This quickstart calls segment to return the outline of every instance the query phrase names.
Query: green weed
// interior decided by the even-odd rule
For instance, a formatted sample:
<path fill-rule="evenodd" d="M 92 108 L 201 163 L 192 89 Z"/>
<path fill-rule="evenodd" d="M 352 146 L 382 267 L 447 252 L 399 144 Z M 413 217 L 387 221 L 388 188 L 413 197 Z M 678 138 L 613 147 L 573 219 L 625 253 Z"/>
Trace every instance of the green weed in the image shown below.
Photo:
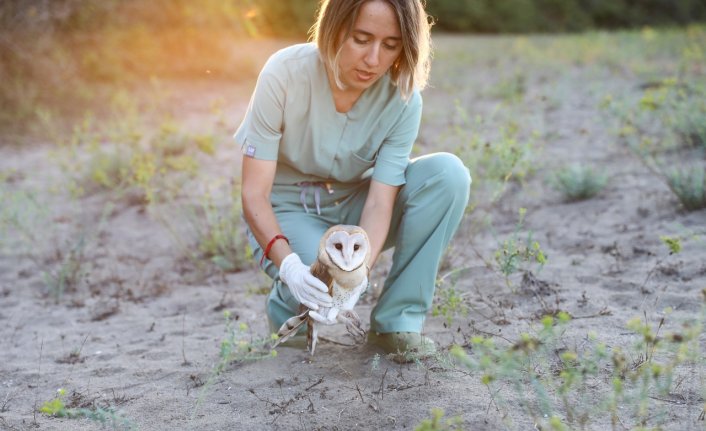
<path fill-rule="evenodd" d="M 77 232 L 66 240 L 63 246 L 56 247 L 51 258 L 57 264 L 53 270 L 43 271 L 43 277 L 51 295 L 57 303 L 62 300 L 64 293 L 76 291 L 90 269 L 90 257 L 87 253 L 87 247 L 93 244 L 104 226 L 105 222 L 113 207 L 112 203 L 108 203 L 104 206 L 101 216 L 96 225 L 80 226 Z"/>
<path fill-rule="evenodd" d="M 247 266 L 252 256 L 242 228 L 241 213 L 238 188 L 233 186 L 229 201 L 224 209 L 217 207 L 211 195 L 206 195 L 202 207 L 204 215 L 199 226 L 197 227 L 199 236 L 198 247 L 202 257 L 208 259 L 221 269 L 227 271 L 238 271 Z"/>
<path fill-rule="evenodd" d="M 169 231 L 175 243 L 186 257 L 199 268 L 206 261 L 223 271 L 230 272 L 239 272 L 248 266 L 252 259 L 252 251 L 246 238 L 241 217 L 241 210 L 239 186 L 233 182 L 227 195 L 222 197 L 215 196 L 213 192 L 206 192 L 201 197 L 201 201 L 198 207 L 186 206 L 168 210 L 170 214 L 177 213 L 185 217 L 189 232 L 184 232 L 172 221 L 174 217 L 155 211 L 159 220 Z"/>
<path fill-rule="evenodd" d="M 498 82 L 491 90 L 491 95 L 499 98 L 508 103 L 514 103 L 521 102 L 526 92 L 526 78 L 524 74 L 518 71 L 513 75 Z"/>
<path fill-rule="evenodd" d="M 132 164 L 132 151 L 129 147 L 121 148 L 102 146 L 95 144 L 86 148 L 89 157 L 81 184 L 84 184 L 84 191 L 90 194 L 98 191 L 125 190 L 131 182 Z"/>
<path fill-rule="evenodd" d="M 457 291 L 455 286 L 459 278 L 468 274 L 468 268 L 461 268 L 452 271 L 442 276 L 437 280 L 434 301 L 432 309 L 432 315 L 436 317 L 440 316 L 444 317 L 448 326 L 452 324 L 454 319 L 458 316 L 466 316 L 469 311 L 469 307 L 465 300 L 464 295 Z"/>
<path fill-rule="evenodd" d="M 229 364 L 260 360 L 277 356 L 277 351 L 271 348 L 272 342 L 277 340 L 275 333 L 266 338 L 254 338 L 249 331 L 248 325 L 242 322 L 236 325 L 230 313 L 224 311 L 226 337 L 222 340 L 220 347 L 220 360 L 216 368 L 218 373 L 224 371 Z"/>
<path fill-rule="evenodd" d="M 542 250 L 540 244 L 534 240 L 532 231 L 523 232 L 526 212 L 525 208 L 519 209 L 519 218 L 512 235 L 499 243 L 499 247 L 495 253 L 495 261 L 498 266 L 498 270 L 505 278 L 507 285 L 510 286 L 510 276 L 520 270 L 533 263 L 537 264 L 540 270 L 547 261 L 547 257 Z"/>
<path fill-rule="evenodd" d="M 111 408 L 102 408 L 98 407 L 90 408 L 80 408 L 68 407 L 65 401 L 66 391 L 59 388 L 57 396 L 53 399 L 44 403 L 39 410 L 40 412 L 50 416 L 73 419 L 84 418 L 99 423 L 103 426 L 109 426 L 114 430 L 136 430 L 137 426 L 128 419 Z"/>
<path fill-rule="evenodd" d="M 75 243 L 69 245 L 67 252 L 60 248 L 56 248 L 54 258 L 58 263 L 56 267 L 52 270 L 43 272 L 44 281 L 51 295 L 58 304 L 62 299 L 65 292 L 75 292 L 89 271 L 88 264 L 88 260 L 86 254 L 86 234 L 80 231 Z"/>
<path fill-rule="evenodd" d="M 42 236 L 36 231 L 33 226 L 45 226 L 49 218 L 49 212 L 46 206 L 39 202 L 35 193 L 22 190 L 15 190 L 3 183 L 0 183 L 0 200 L 2 204 L 0 208 L 0 247 L 17 250 L 22 249 L 21 245 L 28 243 L 37 243 Z"/>
<path fill-rule="evenodd" d="M 223 315 L 225 320 L 225 338 L 220 342 L 219 361 L 213 368 L 208 379 L 204 384 L 201 390 L 191 417 L 194 417 L 208 390 L 212 385 L 217 377 L 227 369 L 230 365 L 277 357 L 277 351 L 271 347 L 277 339 L 277 334 L 272 334 L 266 338 L 255 338 L 249 331 L 249 326 L 245 323 L 236 323 L 238 316 L 234 318 L 229 311 L 224 311 Z"/>
<path fill-rule="evenodd" d="M 668 186 L 670 190 L 679 200 L 684 208 L 691 211 L 706 207 L 706 188 L 704 168 L 696 164 L 685 168 L 679 166 L 685 152 L 687 158 L 703 157 L 706 146 L 704 139 L 706 135 L 706 103 L 704 99 L 706 92 L 702 83 L 694 79 L 690 80 L 683 76 L 660 80 L 643 84 L 644 93 L 636 104 L 625 103 L 615 111 L 622 119 L 622 124 L 619 134 L 621 138 L 648 169 Z"/>
<path fill-rule="evenodd" d="M 534 142 L 535 134 L 531 134 L 529 138 L 520 137 L 520 126 L 513 121 L 509 121 L 496 132 L 486 134 L 477 132 L 485 126 L 484 120 L 480 118 L 471 119 L 457 99 L 456 104 L 456 111 L 457 123 L 449 127 L 444 139 L 449 139 L 457 145 L 453 152 L 459 156 L 469 168 L 474 178 L 474 190 L 476 206 L 493 203 L 503 195 L 510 181 L 522 183 L 527 177 L 535 172 L 535 161 L 539 151 Z"/>
<path fill-rule="evenodd" d="M 431 419 L 424 419 L 415 429 L 415 431 L 452 431 L 463 430 L 463 421 L 461 417 L 456 417 L 449 419 L 444 419 L 444 411 L 439 408 L 433 408 L 431 411 Z"/>
<path fill-rule="evenodd" d="M 699 166 L 690 166 L 692 167 L 675 168 L 666 174 L 667 183 L 670 189 L 679 200 L 684 208 L 690 211 L 706 208 L 706 168 Z"/>
<path fill-rule="evenodd" d="M 605 186 L 608 179 L 606 175 L 595 171 L 591 168 L 587 166 L 577 164 L 556 171 L 550 181 L 551 185 L 564 196 L 565 200 L 570 201 L 577 201 L 589 199 L 599 193 Z"/>

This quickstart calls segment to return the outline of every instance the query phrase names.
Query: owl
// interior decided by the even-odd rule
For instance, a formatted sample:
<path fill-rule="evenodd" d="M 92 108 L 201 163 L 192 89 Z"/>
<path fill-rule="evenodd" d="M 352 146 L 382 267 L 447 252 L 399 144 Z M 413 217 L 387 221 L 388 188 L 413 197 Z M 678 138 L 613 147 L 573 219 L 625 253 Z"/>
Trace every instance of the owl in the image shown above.
<path fill-rule="evenodd" d="M 328 286 L 328 291 L 333 300 L 333 306 L 329 308 L 321 308 L 316 312 L 331 322 L 335 321 L 345 324 L 347 329 L 351 334 L 361 336 L 365 334 L 358 316 L 353 309 L 361 293 L 366 289 L 369 270 L 370 248 L 369 240 L 365 231 L 360 226 L 346 225 L 335 225 L 327 230 L 321 238 L 317 259 L 310 268 L 312 274 Z M 275 345 L 285 341 L 295 334 L 303 324 L 307 323 L 307 348 L 310 354 L 314 355 L 317 339 L 317 324 L 313 318 L 309 316 L 310 310 L 301 305 L 300 314 L 287 320 L 278 331 L 278 341 Z"/>

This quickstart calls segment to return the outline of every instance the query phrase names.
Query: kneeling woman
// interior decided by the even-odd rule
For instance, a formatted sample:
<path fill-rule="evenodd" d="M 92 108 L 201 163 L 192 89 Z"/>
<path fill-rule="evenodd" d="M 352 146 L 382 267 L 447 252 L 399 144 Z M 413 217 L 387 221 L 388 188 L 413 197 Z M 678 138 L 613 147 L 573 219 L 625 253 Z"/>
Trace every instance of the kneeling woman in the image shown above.
<path fill-rule="evenodd" d="M 439 261 L 462 217 L 468 201 L 470 182 L 468 170 L 456 156 L 444 152 L 408 159 L 420 125 L 422 102 L 420 92 L 427 84 L 430 62 L 430 25 L 420 0 L 323 0 L 314 31 L 314 42 L 290 46 L 272 55 L 261 72 L 244 119 L 234 137 L 243 148 L 242 185 L 243 210 L 255 256 L 274 283 L 267 302 L 267 313 L 273 331 L 297 312 L 300 303 L 315 310 L 332 304 L 323 284 L 304 275 L 317 255 L 319 240 L 328 227 L 337 224 L 361 225 L 371 240 L 371 267 L 381 251 L 394 246 L 393 263 L 380 297 L 371 314 L 368 342 L 390 353 L 412 353 L 393 357 L 399 360 L 431 354 L 435 349 L 433 341 L 421 335 L 425 315 L 432 303 Z"/>

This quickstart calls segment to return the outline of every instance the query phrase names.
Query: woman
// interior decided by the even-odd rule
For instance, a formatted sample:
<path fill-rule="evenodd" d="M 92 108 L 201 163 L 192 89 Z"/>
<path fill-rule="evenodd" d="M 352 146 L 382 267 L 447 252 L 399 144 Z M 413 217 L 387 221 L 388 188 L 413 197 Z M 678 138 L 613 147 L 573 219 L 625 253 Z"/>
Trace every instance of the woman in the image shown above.
<path fill-rule="evenodd" d="M 451 154 L 435 154 L 408 160 L 420 124 L 422 101 L 420 94 L 428 79 L 430 59 L 430 25 L 420 0 L 322 0 L 313 34 L 314 43 L 295 45 L 274 53 L 262 70 L 245 117 L 234 137 L 244 150 L 242 173 L 242 206 L 254 255 L 274 282 L 266 305 L 271 328 L 275 331 L 288 318 L 296 314 L 300 303 L 314 310 L 332 304 L 323 284 L 309 275 L 308 267 L 316 258 L 320 238 L 327 228 L 338 223 L 360 225 L 371 238 L 371 267 L 382 250 L 395 246 L 392 266 L 379 299 L 371 314 L 368 341 L 401 361 L 434 353 L 434 342 L 421 335 L 425 315 L 432 302 L 439 261 L 461 219 L 468 200 L 470 175 L 459 159 Z M 330 324 L 313 312 L 315 319 Z"/>

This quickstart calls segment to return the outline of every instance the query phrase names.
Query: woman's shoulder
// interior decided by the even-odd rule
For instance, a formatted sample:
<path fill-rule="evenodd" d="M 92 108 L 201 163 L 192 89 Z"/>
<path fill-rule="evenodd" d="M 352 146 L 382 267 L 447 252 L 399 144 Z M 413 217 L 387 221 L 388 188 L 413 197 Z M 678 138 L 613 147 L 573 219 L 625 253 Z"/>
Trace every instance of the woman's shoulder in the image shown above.
<path fill-rule="evenodd" d="M 295 76 L 308 70 L 311 70 L 319 60 L 318 47 L 313 43 L 302 43 L 293 45 L 280 49 L 270 56 L 263 69 L 263 72 L 271 72 L 279 75 L 283 73 L 290 74 Z"/>

